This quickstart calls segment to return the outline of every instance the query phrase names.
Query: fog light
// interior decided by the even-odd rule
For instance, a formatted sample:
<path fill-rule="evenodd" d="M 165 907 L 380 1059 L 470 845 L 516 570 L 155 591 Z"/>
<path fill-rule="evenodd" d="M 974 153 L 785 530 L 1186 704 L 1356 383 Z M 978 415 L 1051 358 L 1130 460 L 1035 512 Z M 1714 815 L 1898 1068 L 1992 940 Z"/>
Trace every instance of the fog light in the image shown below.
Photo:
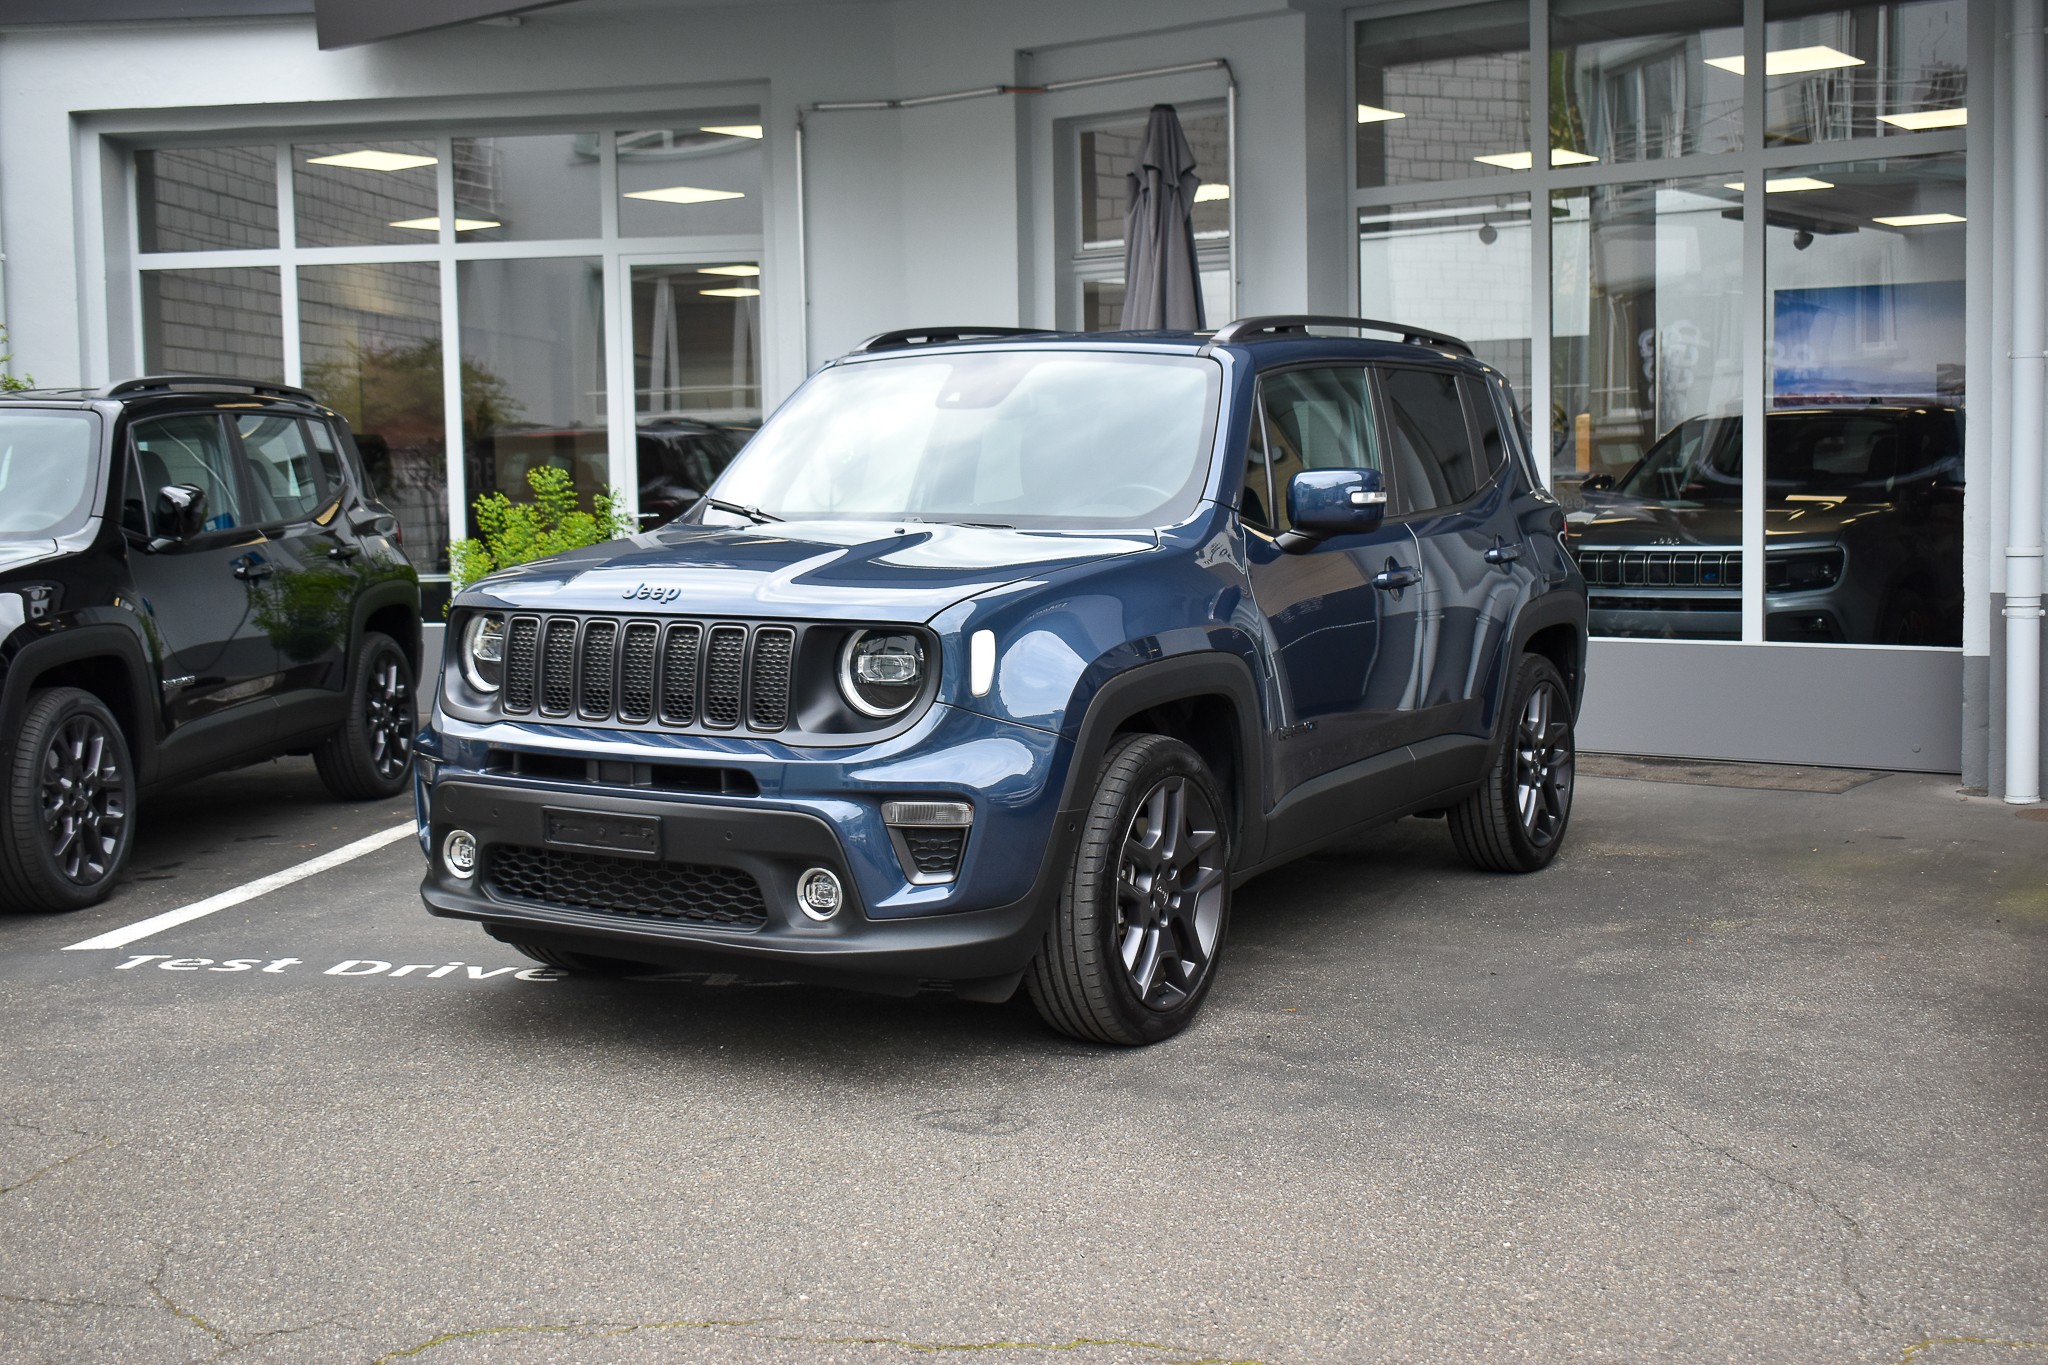
<path fill-rule="evenodd" d="M 798 881 L 797 892 L 798 907 L 807 917 L 820 922 L 829 920 L 837 914 L 843 902 L 842 887 L 834 872 L 821 868 L 812 868 L 804 873 Z"/>
<path fill-rule="evenodd" d="M 450 833 L 443 842 L 442 853 L 444 863 L 452 875 L 462 879 L 469 879 L 474 873 L 478 857 L 478 849 L 475 839 L 469 832 L 458 829 Z"/>

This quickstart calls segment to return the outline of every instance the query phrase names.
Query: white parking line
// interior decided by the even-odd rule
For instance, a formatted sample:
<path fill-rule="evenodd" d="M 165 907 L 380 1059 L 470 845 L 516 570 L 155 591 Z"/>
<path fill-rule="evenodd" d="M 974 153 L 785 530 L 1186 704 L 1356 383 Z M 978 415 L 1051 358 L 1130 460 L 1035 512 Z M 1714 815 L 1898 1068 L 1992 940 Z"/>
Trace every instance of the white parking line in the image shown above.
<path fill-rule="evenodd" d="M 64 951 L 116 949 L 257 897 L 347 863 L 415 833 L 415 823 L 407 821 L 286 869 L 216 895 L 65 947 Z"/>

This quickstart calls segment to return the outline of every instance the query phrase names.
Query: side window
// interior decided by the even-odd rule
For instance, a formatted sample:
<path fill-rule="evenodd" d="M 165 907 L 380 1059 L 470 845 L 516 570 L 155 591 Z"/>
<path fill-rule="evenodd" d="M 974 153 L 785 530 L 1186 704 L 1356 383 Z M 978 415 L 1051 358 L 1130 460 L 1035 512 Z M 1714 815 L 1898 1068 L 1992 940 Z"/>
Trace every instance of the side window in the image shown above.
<path fill-rule="evenodd" d="M 1506 462 L 1508 453 L 1506 436 L 1500 422 L 1498 409 L 1486 384 L 1470 377 L 1460 377 L 1459 383 L 1478 444 L 1477 483 L 1482 486 L 1490 482 Z"/>
<path fill-rule="evenodd" d="M 326 504 L 338 486 L 335 456 L 317 451 L 307 441 L 304 427 L 298 418 L 247 414 L 235 418 L 243 449 L 251 469 L 256 519 L 263 522 L 306 520 Z"/>
<path fill-rule="evenodd" d="M 1285 492 L 1294 474 L 1306 469 L 1383 468 L 1366 369 L 1359 367 L 1286 370 L 1260 379 L 1260 397 L 1273 506 L 1268 509 L 1268 523 L 1280 530 L 1288 529 Z"/>
<path fill-rule="evenodd" d="M 1255 402 L 1248 433 L 1244 471 L 1244 486 L 1240 501 L 1240 516 L 1247 525 L 1263 531 L 1273 531 L 1275 527 L 1273 491 L 1270 478 L 1263 406 L 1263 390 Z"/>
<path fill-rule="evenodd" d="M 171 530 L 155 524 L 155 506 L 158 489 L 171 484 L 192 485 L 206 493 L 207 530 L 229 529 L 244 524 L 239 489 L 221 420 L 213 414 L 190 414 L 143 421 L 132 428 L 137 463 L 141 471 L 143 499 L 156 535 Z"/>
<path fill-rule="evenodd" d="M 1435 370 L 1389 368 L 1382 372 L 1397 510 L 1408 514 L 1462 502 L 1477 491 L 1479 480 L 1473 447 L 1455 375 Z"/>

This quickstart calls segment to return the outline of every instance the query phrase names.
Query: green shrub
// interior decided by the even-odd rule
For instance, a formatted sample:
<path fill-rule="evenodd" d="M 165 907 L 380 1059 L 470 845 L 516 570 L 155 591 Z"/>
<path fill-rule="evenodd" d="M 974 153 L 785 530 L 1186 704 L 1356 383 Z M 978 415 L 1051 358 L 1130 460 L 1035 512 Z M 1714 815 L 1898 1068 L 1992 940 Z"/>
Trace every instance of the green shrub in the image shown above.
<path fill-rule="evenodd" d="M 12 352 L 7 349 L 7 330 L 4 324 L 0 324 L 0 393 L 25 391 L 34 388 L 34 375 L 17 377 L 3 369 L 13 360 Z"/>
<path fill-rule="evenodd" d="M 593 511 L 580 510 L 569 472 L 545 465 L 528 471 L 527 480 L 534 494 L 533 502 L 513 503 L 500 492 L 477 498 L 473 506 L 481 539 L 459 539 L 449 547 L 451 576 L 458 592 L 491 572 L 622 537 L 631 529 L 615 488 L 608 486 L 592 498 Z"/>

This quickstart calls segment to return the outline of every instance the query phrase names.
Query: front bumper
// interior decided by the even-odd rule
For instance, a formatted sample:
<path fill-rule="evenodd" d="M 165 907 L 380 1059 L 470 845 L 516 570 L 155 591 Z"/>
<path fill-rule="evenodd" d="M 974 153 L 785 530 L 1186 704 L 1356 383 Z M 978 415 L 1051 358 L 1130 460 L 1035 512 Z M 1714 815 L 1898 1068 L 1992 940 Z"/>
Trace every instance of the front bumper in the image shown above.
<path fill-rule="evenodd" d="M 519 775 L 507 754 L 545 751 L 599 762 L 621 756 L 645 763 L 651 747 L 638 737 L 564 727 L 468 726 L 441 718 L 422 738 L 419 808 L 429 868 L 421 893 L 432 914 L 483 921 L 500 938 L 672 966 L 755 964 L 754 970 L 900 992 L 924 984 L 1014 979 L 1039 948 L 1049 888 L 1065 865 L 1073 820 L 1063 801 L 1070 746 L 1056 737 L 937 706 L 924 723 L 876 750 L 798 759 L 781 749 L 721 742 L 715 752 L 689 753 L 672 746 L 653 755 L 673 765 L 715 759 L 719 771 L 747 773 L 758 795 L 685 794 Z M 885 799 L 968 800 L 976 813 L 958 878 L 944 885 L 913 884 L 880 817 Z M 798 908 L 797 883 L 813 867 L 832 872 L 846 893 L 839 913 L 820 923 Z M 443 842 L 458 828 L 472 834 L 480 851 L 473 876 L 457 878 L 442 859 Z M 599 852 L 571 825 L 608 822 L 633 836 Z"/>

